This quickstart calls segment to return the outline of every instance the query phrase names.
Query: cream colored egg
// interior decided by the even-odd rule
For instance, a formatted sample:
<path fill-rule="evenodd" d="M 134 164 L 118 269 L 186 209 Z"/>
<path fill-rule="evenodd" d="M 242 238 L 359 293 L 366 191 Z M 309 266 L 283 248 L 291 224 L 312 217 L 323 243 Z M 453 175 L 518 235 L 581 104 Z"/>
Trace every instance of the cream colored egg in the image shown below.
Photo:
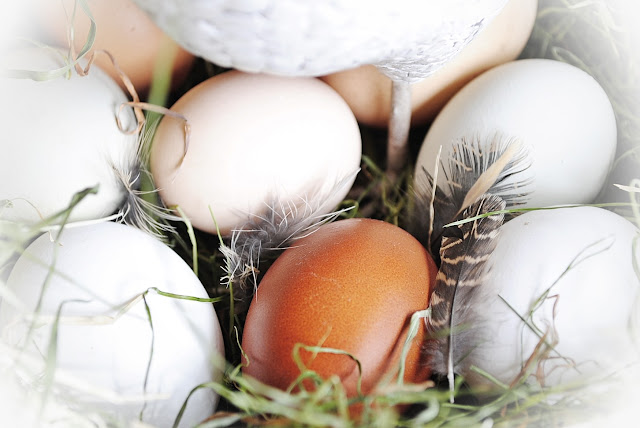
<path fill-rule="evenodd" d="M 231 71 L 214 77 L 191 89 L 170 109 L 186 117 L 191 131 L 188 148 L 185 155 L 185 133 L 183 121 L 165 115 L 158 128 L 151 149 L 151 170 L 162 199 L 167 206 L 180 206 L 196 228 L 213 233 L 217 232 L 213 216 L 223 234 L 242 226 L 249 216 L 265 214 L 273 202 L 300 206 L 301 210 L 320 200 L 326 200 L 324 213 L 335 208 L 347 193 L 359 167 L 361 156 L 361 139 L 357 123 L 349 108 L 339 95 L 326 84 L 315 78 L 288 78 Z"/>
<path fill-rule="evenodd" d="M 139 420 L 158 428 L 171 427 L 191 390 L 201 384 L 220 379 L 224 348 L 221 330 L 212 303 L 200 300 L 209 298 L 204 288 L 189 266 L 166 245 L 137 229 L 120 224 L 107 222 L 98 224 L 65 229 L 58 243 L 47 233 L 30 244 L 16 264 L 7 282 L 7 288 L 16 295 L 19 306 L 3 300 L 0 305 L 0 333 L 8 345 L 23 351 L 15 356 L 17 365 L 29 368 L 21 372 L 28 386 L 51 369 L 56 374 L 51 392 L 56 403 L 65 403 L 68 409 L 87 414 L 94 413 L 118 426 L 127 426 Z M 210 388 L 199 389 L 189 400 L 179 427 L 191 427 L 209 417 L 215 410 L 218 397 Z"/>
<path fill-rule="evenodd" d="M 530 184 L 515 190 L 529 193 L 525 206 L 532 207 L 593 202 L 603 186 L 615 155 L 617 140 L 616 120 L 611 103 L 603 89 L 593 77 L 578 68 L 562 62 L 545 59 L 526 59 L 503 64 L 484 73 L 468 84 L 449 101 L 430 127 L 420 150 L 416 164 L 416 172 L 424 167 L 431 175 L 435 174 L 437 153 L 442 145 L 441 161 L 437 184 L 445 186 L 445 176 L 450 175 L 449 160 L 459 140 L 475 141 L 486 149 L 497 139 L 507 141 L 518 140 L 528 153 L 531 166 L 522 173 L 513 175 L 504 181 L 505 185 L 531 180 Z"/>
<path fill-rule="evenodd" d="M 121 68 L 131 80 L 137 91 L 146 92 L 150 87 L 156 62 L 173 58 L 172 68 L 175 84 L 184 79 L 194 61 L 194 56 L 181 48 L 158 28 L 152 20 L 130 0 L 86 0 L 97 27 L 93 50 L 106 50 L 112 54 Z M 40 0 L 42 4 L 37 17 L 41 30 L 53 44 L 64 46 L 68 45 L 68 29 L 76 0 Z M 91 20 L 78 6 L 72 26 L 75 34 L 75 50 L 79 51 L 87 40 Z M 122 86 L 121 80 L 109 58 L 103 55 L 98 55 L 95 62 Z"/>
<path fill-rule="evenodd" d="M 68 77 L 46 77 L 42 82 L 24 78 L 0 77 L 0 123 L 3 129 L 2 150 L 0 157 L 0 220 L 35 223 L 66 209 L 76 193 L 90 187 L 98 186 L 98 193 L 86 197 L 72 212 L 70 220 L 88 220 L 111 215 L 122 206 L 128 192 L 117 172 L 135 175 L 137 146 L 137 135 L 126 135 L 118 126 L 115 118 L 120 115 L 123 127 L 129 130 L 135 127 L 133 114 L 130 108 L 119 109 L 128 99 L 118 85 L 97 66 L 85 77 L 72 72 Z M 66 65 L 63 52 L 55 49 L 27 47 L 5 52 L 0 59 L 0 68 L 48 72 Z"/>
<path fill-rule="evenodd" d="M 537 12 L 537 0 L 510 0 L 496 17 L 482 30 L 480 34 L 453 59 L 430 76 L 412 85 L 412 121 L 414 125 L 424 124 L 432 120 L 450 98 L 461 88 L 479 74 L 495 66 L 515 59 L 522 51 L 531 33 Z M 392 81 L 373 66 L 364 66 L 357 68 L 320 77 L 342 95 L 360 122 L 369 125 L 387 127 L 390 114 Z"/>

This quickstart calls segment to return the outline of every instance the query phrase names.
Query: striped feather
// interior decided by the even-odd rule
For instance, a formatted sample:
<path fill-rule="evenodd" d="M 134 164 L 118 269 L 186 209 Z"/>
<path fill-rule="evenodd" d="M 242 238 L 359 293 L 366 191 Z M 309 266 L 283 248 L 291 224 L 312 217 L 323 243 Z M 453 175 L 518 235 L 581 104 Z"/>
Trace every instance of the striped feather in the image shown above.
<path fill-rule="evenodd" d="M 495 214 L 458 225 L 449 227 L 444 230 L 440 252 L 440 265 L 430 303 L 431 312 L 427 324 L 430 337 L 434 339 L 429 348 L 431 356 L 432 369 L 437 373 L 447 376 L 451 390 L 454 384 L 454 376 L 460 362 L 477 346 L 479 338 L 477 318 L 473 307 L 469 303 L 485 279 L 487 272 L 487 261 L 494 248 L 498 231 L 504 220 L 504 214 Z M 459 215 L 461 219 L 473 217 L 505 209 L 505 201 L 497 195 L 485 194 Z"/>
<path fill-rule="evenodd" d="M 454 221 L 465 208 L 476 201 L 478 197 L 486 193 L 498 195 L 505 201 L 507 207 L 515 207 L 524 203 L 528 195 L 527 190 L 531 180 L 522 180 L 508 183 L 507 179 L 526 170 L 530 165 L 528 153 L 517 140 L 505 137 L 500 134 L 495 134 L 489 143 L 484 145 L 479 138 L 459 140 L 455 145 L 450 157 L 439 160 L 439 173 L 445 177 L 446 184 L 442 186 L 435 186 L 436 179 L 423 168 L 417 172 L 417 183 L 415 191 L 416 206 L 409 230 L 430 252 L 436 262 L 439 262 L 441 242 L 445 225 Z"/>
<path fill-rule="evenodd" d="M 470 301 L 480 291 L 487 272 L 487 261 L 494 248 L 498 230 L 505 220 L 503 213 L 472 220 L 456 226 L 445 227 L 449 223 L 523 204 L 527 199 L 530 180 L 524 179 L 514 181 L 508 179 L 526 170 L 531 165 L 528 153 L 518 141 L 496 133 L 487 144 L 479 138 L 461 139 L 456 143 L 449 157 L 435 160 L 439 166 L 433 177 L 424 169 L 418 171 L 414 215 L 409 230 L 428 250 L 439 267 L 430 302 L 430 316 L 427 322 L 429 333 L 426 348 L 430 355 L 433 372 L 448 377 L 453 402 L 454 376 L 463 360 L 480 342 L 478 318 Z M 445 181 L 445 186 L 437 186 L 436 181 Z M 445 180 L 438 180 L 438 173 L 443 176 Z"/>

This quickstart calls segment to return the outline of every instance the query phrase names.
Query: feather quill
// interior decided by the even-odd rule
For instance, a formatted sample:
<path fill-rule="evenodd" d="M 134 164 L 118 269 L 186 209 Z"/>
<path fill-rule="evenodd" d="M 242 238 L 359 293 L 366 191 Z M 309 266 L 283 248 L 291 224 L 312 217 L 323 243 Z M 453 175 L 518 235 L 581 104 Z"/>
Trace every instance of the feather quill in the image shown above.
<path fill-rule="evenodd" d="M 469 303 L 485 279 L 487 271 L 486 263 L 495 246 L 495 239 L 504 220 L 504 214 L 496 214 L 447 228 L 444 233 L 440 250 L 440 258 L 441 262 L 432 294 L 430 304 L 431 311 L 427 323 L 428 335 L 435 340 L 429 346 L 433 371 L 447 376 L 453 401 L 454 374 L 457 370 L 460 363 L 479 343 L 478 324 L 474 309 Z M 459 218 L 467 218 L 505 209 L 505 201 L 497 195 L 485 194 L 460 214 Z"/>
<path fill-rule="evenodd" d="M 517 141 L 510 144 L 500 153 L 496 154 L 496 160 L 487 167 L 480 175 L 468 191 L 467 191 L 463 201 L 456 215 L 457 216 L 464 210 L 471 205 L 491 189 L 498 180 L 500 175 L 508 164 L 514 157 L 514 156 L 521 147 L 520 143 Z"/>

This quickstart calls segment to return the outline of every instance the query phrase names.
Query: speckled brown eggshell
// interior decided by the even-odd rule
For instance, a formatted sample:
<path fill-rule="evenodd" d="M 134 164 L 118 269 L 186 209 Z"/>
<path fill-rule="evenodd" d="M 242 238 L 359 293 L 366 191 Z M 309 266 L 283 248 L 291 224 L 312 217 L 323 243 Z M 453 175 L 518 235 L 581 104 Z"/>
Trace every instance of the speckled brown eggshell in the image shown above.
<path fill-rule="evenodd" d="M 282 253 L 266 273 L 251 304 L 245 324 L 242 345 L 248 358 L 244 373 L 275 387 L 286 389 L 301 373 L 292 356 L 295 343 L 339 349 L 353 354 L 362 364 L 362 393 L 370 392 L 387 375 L 396 374 L 412 313 L 427 308 L 431 286 L 437 270 L 433 261 L 419 242 L 401 228 L 382 221 L 370 219 L 348 219 L 321 226 L 316 232 L 302 239 Z M 357 364 L 349 356 L 324 353 L 314 355 L 306 350 L 300 350 L 303 363 L 325 379 L 334 374 L 339 375 L 349 396 L 355 396 L 358 373 Z M 416 382 L 426 380 L 430 373 L 422 348 L 425 333 L 422 322 L 419 333 L 412 345 L 406 361 L 405 381 Z"/>

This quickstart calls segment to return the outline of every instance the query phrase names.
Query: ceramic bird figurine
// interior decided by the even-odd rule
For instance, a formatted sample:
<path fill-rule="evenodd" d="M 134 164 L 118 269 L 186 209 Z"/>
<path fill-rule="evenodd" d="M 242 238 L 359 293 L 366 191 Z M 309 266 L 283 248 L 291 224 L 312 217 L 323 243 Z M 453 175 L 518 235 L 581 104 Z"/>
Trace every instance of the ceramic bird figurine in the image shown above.
<path fill-rule="evenodd" d="M 367 64 L 374 64 L 393 80 L 392 110 L 389 127 L 388 172 L 397 173 L 404 164 L 411 115 L 410 85 L 432 74 L 456 55 L 500 12 L 508 0 L 234 0 L 133 0 L 170 36 L 185 49 L 215 64 L 244 71 L 293 76 L 319 76 Z"/>

